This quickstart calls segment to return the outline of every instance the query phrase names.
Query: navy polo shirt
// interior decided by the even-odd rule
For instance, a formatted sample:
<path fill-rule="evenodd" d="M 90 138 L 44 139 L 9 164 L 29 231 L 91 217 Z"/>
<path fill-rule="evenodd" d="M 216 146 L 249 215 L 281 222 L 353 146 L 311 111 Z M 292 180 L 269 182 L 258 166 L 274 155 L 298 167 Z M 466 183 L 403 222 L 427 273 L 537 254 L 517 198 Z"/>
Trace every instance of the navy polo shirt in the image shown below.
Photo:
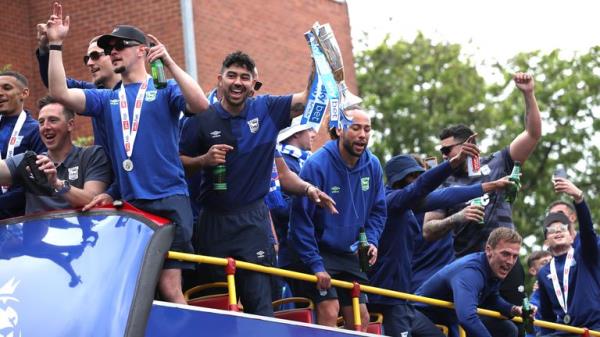
<path fill-rule="evenodd" d="M 290 124 L 290 111 L 292 96 L 277 96 L 266 95 L 248 99 L 244 108 L 238 116 L 234 116 L 224 110 L 220 103 L 216 103 L 210 106 L 209 110 L 195 116 L 187 123 L 193 123 L 183 131 L 180 146 L 180 154 L 193 157 L 207 153 L 211 146 L 217 144 L 227 144 L 235 148 L 226 155 L 226 171 L 227 191 L 213 191 L 213 167 L 203 168 L 203 178 L 201 183 L 199 199 L 202 205 L 213 209 L 232 210 L 239 208 L 265 197 L 269 190 L 277 135 L 279 131 Z"/>
<path fill-rule="evenodd" d="M 454 249 L 457 258 L 474 252 L 483 251 L 489 235 L 495 228 L 502 227 L 515 228 L 512 219 L 512 205 L 504 200 L 504 191 L 493 191 L 483 195 L 483 205 L 485 209 L 485 215 L 484 219 L 485 225 L 483 228 L 475 224 L 468 222 L 461 223 L 456 226 L 454 230 Z M 449 177 L 441 187 L 462 186 L 473 185 L 496 180 L 508 175 L 512 172 L 514 162 L 510 156 L 509 147 L 506 147 L 501 150 L 480 159 L 481 165 L 481 176 L 470 177 L 465 174 L 460 175 L 456 174 Z M 445 210 L 447 216 L 454 214 L 460 211 L 470 203 L 465 202 L 453 206 Z"/>

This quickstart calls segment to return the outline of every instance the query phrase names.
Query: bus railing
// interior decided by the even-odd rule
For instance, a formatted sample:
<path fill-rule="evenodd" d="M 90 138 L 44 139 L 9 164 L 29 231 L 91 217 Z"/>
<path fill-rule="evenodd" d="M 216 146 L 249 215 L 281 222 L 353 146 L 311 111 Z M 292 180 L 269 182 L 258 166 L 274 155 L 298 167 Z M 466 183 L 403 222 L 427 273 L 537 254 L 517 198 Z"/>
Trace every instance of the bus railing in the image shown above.
<path fill-rule="evenodd" d="M 239 311 L 235 287 L 235 272 L 236 268 L 299 280 L 315 283 L 317 282 L 317 276 L 273 267 L 268 267 L 247 262 L 234 260 L 233 258 L 222 258 L 169 251 L 168 258 L 183 261 L 221 266 L 225 267 L 227 278 L 229 298 L 229 309 L 235 311 Z M 343 288 L 351 290 L 354 317 L 355 329 L 360 331 L 361 323 L 360 313 L 358 298 L 361 292 L 379 295 L 451 309 L 455 308 L 452 302 L 446 301 L 385 289 L 360 284 L 356 282 L 350 282 L 331 279 L 331 286 Z M 540 327 L 585 336 L 596 336 L 600 337 L 600 332 L 598 331 L 581 328 L 540 320 L 535 320 L 534 325 Z M 496 311 L 486 309 L 478 308 L 477 313 L 481 315 L 499 319 L 509 319 Z M 522 317 L 515 316 L 511 320 L 517 323 L 522 323 Z"/>

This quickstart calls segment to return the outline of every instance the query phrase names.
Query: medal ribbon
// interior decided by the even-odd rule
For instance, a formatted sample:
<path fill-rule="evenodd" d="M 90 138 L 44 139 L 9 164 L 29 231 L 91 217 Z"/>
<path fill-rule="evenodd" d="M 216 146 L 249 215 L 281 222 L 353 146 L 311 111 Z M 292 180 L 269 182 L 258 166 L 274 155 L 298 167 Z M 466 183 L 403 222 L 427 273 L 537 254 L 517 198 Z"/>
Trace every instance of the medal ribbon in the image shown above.
<path fill-rule="evenodd" d="M 153 79 L 148 75 L 147 81 L 141 84 L 137 94 L 132 116 L 132 123 L 130 123 L 127 99 L 124 85 L 121 85 L 119 92 L 119 104 L 124 147 L 128 159 L 131 158 L 135 141 L 139 127 L 139 124 L 141 116 L 141 110 L 145 93 L 148 86 L 148 82 Z"/>
<path fill-rule="evenodd" d="M 568 287 L 569 278 L 569 274 L 574 254 L 574 249 L 571 247 L 568 252 L 566 257 L 563 272 L 563 288 L 562 290 L 560 286 L 558 279 L 557 272 L 555 264 L 555 259 L 553 258 L 550 263 L 550 274 L 552 282 L 558 302 L 561 307 L 566 315 L 567 311 Z M 563 294 L 563 289 L 564 289 L 564 297 Z"/>
<path fill-rule="evenodd" d="M 3 160 L 8 158 L 13 157 L 17 141 L 17 138 L 23 126 L 26 119 L 26 114 L 23 110 L 19 115 L 19 116 L 11 133 L 9 140 L 5 158 L 2 158 L 2 154 L 0 152 L 0 158 Z M 1 186 L 2 193 L 6 193 L 8 189 L 8 186 Z M 0 122 L 2 118 L 0 115 Z"/>

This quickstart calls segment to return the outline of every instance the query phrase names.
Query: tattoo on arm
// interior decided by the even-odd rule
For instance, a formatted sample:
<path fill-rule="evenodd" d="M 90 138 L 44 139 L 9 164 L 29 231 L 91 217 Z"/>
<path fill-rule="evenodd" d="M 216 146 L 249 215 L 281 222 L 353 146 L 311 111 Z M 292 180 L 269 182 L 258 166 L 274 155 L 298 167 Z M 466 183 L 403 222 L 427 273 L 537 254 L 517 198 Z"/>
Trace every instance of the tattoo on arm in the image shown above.
<path fill-rule="evenodd" d="M 423 227 L 423 234 L 424 238 L 428 241 L 432 241 L 437 240 L 441 238 L 454 228 L 454 225 L 460 221 L 461 213 L 456 213 L 452 215 L 442 219 L 433 219 L 426 222 Z"/>

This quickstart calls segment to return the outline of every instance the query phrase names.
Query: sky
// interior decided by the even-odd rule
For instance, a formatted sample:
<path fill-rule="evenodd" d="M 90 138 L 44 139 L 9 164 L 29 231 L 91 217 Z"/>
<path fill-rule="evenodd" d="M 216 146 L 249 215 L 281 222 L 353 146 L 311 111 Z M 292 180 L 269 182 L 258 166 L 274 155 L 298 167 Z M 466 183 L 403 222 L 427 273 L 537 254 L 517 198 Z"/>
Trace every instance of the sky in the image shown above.
<path fill-rule="evenodd" d="M 600 45 L 600 26 L 596 23 L 600 12 L 600 2 L 591 0 L 586 1 L 580 0 L 559 1 L 555 0 L 506 0 L 498 1 L 482 0 L 474 1 L 458 0 L 454 1 L 442 0 L 347 0 L 349 9 L 354 51 L 365 50 L 364 43 L 359 42 L 365 31 L 369 34 L 368 44 L 373 47 L 379 44 L 388 32 L 394 40 L 398 38 L 411 41 L 419 30 L 436 42 L 449 42 L 463 44 L 467 53 L 473 55 L 476 61 L 505 61 L 517 53 L 536 50 L 549 51 L 557 48 L 569 52 L 586 52 L 591 46 Z"/>

